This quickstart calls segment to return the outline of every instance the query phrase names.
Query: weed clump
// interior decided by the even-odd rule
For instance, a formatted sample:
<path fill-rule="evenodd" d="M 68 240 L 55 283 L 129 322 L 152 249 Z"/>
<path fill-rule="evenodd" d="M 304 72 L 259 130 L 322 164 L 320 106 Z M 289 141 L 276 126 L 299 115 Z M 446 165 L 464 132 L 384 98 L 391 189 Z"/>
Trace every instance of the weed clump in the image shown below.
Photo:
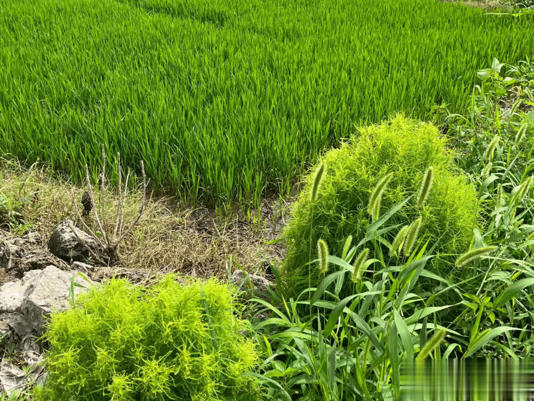
<path fill-rule="evenodd" d="M 301 279 L 307 280 L 308 271 L 315 275 L 314 269 L 306 263 L 314 257 L 313 248 L 320 238 L 326 241 L 334 254 L 342 254 L 343 243 L 338 240 L 352 236 L 356 244 L 366 236 L 370 227 L 394 206 L 408 199 L 407 203 L 389 218 L 384 235 L 399 248 L 400 239 L 395 237 L 402 226 L 417 222 L 417 236 L 412 236 L 404 248 L 407 257 L 422 244 L 428 242 L 428 249 L 435 254 L 458 254 L 467 250 L 474 229 L 477 225 L 477 197 L 473 188 L 455 166 L 445 140 L 433 125 L 398 116 L 391 121 L 361 129 L 358 135 L 354 135 L 338 149 L 330 150 L 321 160 L 327 167 L 319 189 L 315 189 L 313 176 L 308 176 L 306 184 L 294 208 L 292 219 L 284 234 L 288 247 L 288 255 L 283 269 L 290 287 L 296 290 Z M 447 273 L 454 262 L 438 258 L 435 264 L 448 263 Z M 373 253 L 386 252 L 377 241 Z M 402 242 L 409 233 L 404 228 Z M 400 256 L 400 252 L 393 252 L 392 257 Z M 313 197 L 309 196 L 312 190 L 318 193 Z"/>
<path fill-rule="evenodd" d="M 249 376 L 244 375 L 257 367 L 257 353 L 255 344 L 246 338 L 248 323 L 236 316 L 232 289 L 214 280 L 194 282 L 188 285 L 180 285 L 171 274 L 150 289 L 133 285 L 121 279 L 114 279 L 105 285 L 94 288 L 78 299 L 70 311 L 53 314 L 45 336 L 51 347 L 45 361 L 49 374 L 44 385 L 35 389 L 35 400 L 162 400 L 256 400 L 261 398 L 257 393 L 256 382 Z"/>

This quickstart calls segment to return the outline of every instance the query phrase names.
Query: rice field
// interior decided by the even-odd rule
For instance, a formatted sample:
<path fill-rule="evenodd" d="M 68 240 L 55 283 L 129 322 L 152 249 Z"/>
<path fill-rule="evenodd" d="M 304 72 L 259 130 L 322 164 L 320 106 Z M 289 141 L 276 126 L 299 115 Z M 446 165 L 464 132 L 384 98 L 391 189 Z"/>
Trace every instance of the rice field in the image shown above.
<path fill-rule="evenodd" d="M 98 168 L 102 143 L 110 156 L 120 150 L 123 163 L 135 169 L 143 158 L 152 189 L 176 195 L 185 201 L 227 206 L 235 201 L 257 202 L 269 192 L 287 192 L 291 184 L 322 150 L 350 134 L 358 124 L 376 122 L 400 110 L 412 117 L 428 118 L 434 104 L 448 103 L 455 112 L 465 111 L 478 70 L 490 64 L 494 57 L 509 64 L 534 55 L 534 19 L 532 14 L 519 17 L 487 15 L 480 9 L 432 0 L 232 0 L 2 0 L 0 7 L 0 155 L 19 158 L 29 164 L 39 160 L 79 181 L 84 175 L 84 162 Z"/>

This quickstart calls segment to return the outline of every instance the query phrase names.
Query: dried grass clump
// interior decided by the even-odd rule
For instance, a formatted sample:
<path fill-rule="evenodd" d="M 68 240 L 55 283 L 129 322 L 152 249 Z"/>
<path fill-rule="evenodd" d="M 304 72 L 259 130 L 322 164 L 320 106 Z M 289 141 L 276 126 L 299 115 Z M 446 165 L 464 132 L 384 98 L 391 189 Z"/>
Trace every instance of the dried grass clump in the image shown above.
<path fill-rule="evenodd" d="M 171 272 L 177 272 L 198 277 L 225 277 L 229 263 L 239 263 L 240 267 L 250 271 L 263 270 L 265 258 L 276 259 L 282 256 L 282 248 L 265 244 L 278 235 L 282 225 L 278 211 L 279 207 L 273 204 L 262 208 L 263 223 L 259 226 L 253 224 L 245 218 L 236 215 L 229 219 L 218 218 L 215 212 L 202 208 L 187 208 L 169 196 L 156 198 L 147 193 L 147 199 L 144 211 L 137 225 L 122 241 L 119 261 L 111 268 L 99 268 L 94 274 L 94 278 L 110 277 L 118 273 L 122 276 L 134 276 L 136 281 L 142 281 L 143 277 L 158 275 Z M 17 219 L 13 224 L 0 228 L 12 230 L 8 235 L 19 235 L 27 230 L 38 231 L 44 238 L 48 238 L 58 224 L 66 220 L 73 220 L 76 226 L 83 228 L 72 200 L 81 201 L 86 188 L 75 186 L 66 181 L 56 178 L 44 169 L 34 167 L 27 169 L 14 162 L 0 160 L 0 194 L 15 207 Z M 105 229 L 113 231 L 111 223 L 115 220 L 117 194 L 111 186 L 102 193 L 104 205 L 103 212 L 99 209 Z M 124 205 L 124 221 L 129 224 L 136 219 L 143 194 L 139 191 L 130 190 Z M 95 232 L 100 229 L 91 215 L 82 217 L 87 225 Z"/>

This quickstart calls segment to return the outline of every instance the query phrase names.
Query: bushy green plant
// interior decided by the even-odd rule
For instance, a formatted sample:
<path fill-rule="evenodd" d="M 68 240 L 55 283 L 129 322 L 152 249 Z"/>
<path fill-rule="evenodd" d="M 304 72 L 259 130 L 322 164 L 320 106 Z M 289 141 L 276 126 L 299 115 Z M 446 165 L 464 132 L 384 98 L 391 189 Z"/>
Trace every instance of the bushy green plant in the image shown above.
<path fill-rule="evenodd" d="M 314 253 L 315 244 L 322 237 L 335 254 L 341 254 L 342 239 L 351 235 L 357 243 L 365 237 L 375 218 L 379 218 L 380 213 L 406 200 L 407 204 L 391 217 L 392 228 L 409 224 L 422 216 L 417 244 L 429 241 L 434 253 L 457 254 L 466 250 L 477 222 L 477 201 L 474 189 L 454 165 L 451 154 L 446 148 L 447 142 L 433 125 L 398 116 L 388 122 L 361 129 L 358 135 L 354 135 L 338 149 L 329 151 L 323 158 L 322 162 L 327 167 L 317 191 L 317 174 L 310 175 L 293 211 L 293 215 L 284 235 L 287 240 L 288 252 L 283 271 L 291 287 L 298 287 L 303 277 L 306 281 L 308 270 L 306 264 Z M 432 166 L 433 176 L 430 191 L 422 203 L 418 193 L 426 172 Z M 380 187 L 385 176 L 388 180 L 384 189 Z M 370 211 L 370 199 L 378 198 Z M 393 241 L 393 233 L 385 236 L 387 241 Z M 437 258 L 436 265 L 445 260 Z"/>
<path fill-rule="evenodd" d="M 133 285 L 124 280 L 114 279 L 105 285 L 94 288 L 77 300 L 73 308 L 67 312 L 53 314 L 45 336 L 50 348 L 45 360 L 48 375 L 44 386 L 35 390 L 35 400 L 74 400 L 78 401 L 115 400 L 194 400 L 199 401 L 262 399 L 256 392 L 255 382 L 249 374 L 258 363 L 255 344 L 245 337 L 249 325 L 237 317 L 232 288 L 213 280 L 182 285 L 176 282 L 174 276 L 169 276 L 150 288 Z"/>

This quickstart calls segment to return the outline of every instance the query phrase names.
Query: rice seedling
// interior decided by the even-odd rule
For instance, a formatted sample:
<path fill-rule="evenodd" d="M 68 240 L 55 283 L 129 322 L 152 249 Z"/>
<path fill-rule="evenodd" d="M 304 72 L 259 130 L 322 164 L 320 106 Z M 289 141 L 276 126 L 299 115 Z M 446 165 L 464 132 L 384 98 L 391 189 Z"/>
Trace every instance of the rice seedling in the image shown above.
<path fill-rule="evenodd" d="M 234 201 L 258 202 L 264 194 L 276 191 L 286 195 L 294 182 L 323 149 L 352 134 L 354 124 L 376 123 L 398 111 L 420 118 L 428 117 L 433 104 L 447 103 L 454 112 L 466 111 L 476 72 L 494 57 L 513 63 L 532 53 L 532 14 L 513 18 L 486 14 L 483 10 L 430 0 L 338 1 L 220 0 L 3 0 L 0 10 L 0 152 L 28 163 L 40 161 L 81 183 L 85 178 L 84 165 L 97 166 L 102 143 L 109 155 L 121 154 L 123 165 L 140 175 L 138 160 L 145 160 L 146 175 L 153 189 L 177 195 L 183 200 L 227 207 Z M 110 156 L 109 168 L 117 162 Z"/>

